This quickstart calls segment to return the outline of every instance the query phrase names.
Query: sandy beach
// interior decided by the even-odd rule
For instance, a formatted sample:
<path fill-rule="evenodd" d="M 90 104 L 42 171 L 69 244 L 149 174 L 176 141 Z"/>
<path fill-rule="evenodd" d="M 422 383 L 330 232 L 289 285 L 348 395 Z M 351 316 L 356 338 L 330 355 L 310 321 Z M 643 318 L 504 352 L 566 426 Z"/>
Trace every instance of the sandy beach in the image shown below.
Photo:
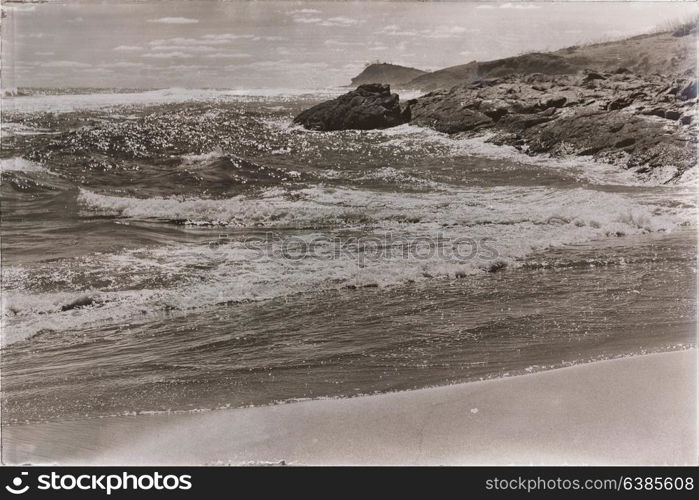
<path fill-rule="evenodd" d="M 6 426 L 3 430 L 3 460 L 5 464 L 240 464 L 283 463 L 292 465 L 311 464 L 623 464 L 664 465 L 697 464 L 697 350 L 689 350 L 597 362 L 528 375 L 412 391 L 346 399 L 307 401 L 274 406 L 182 414 L 117 417 L 35 425 Z"/>

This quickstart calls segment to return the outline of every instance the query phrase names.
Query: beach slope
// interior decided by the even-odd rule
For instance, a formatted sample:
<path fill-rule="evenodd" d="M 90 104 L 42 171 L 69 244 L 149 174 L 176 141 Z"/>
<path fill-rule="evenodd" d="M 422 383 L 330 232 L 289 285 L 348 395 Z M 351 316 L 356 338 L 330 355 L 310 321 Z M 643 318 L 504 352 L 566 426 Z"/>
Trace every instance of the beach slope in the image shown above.
<path fill-rule="evenodd" d="M 5 464 L 30 463 L 93 464 L 256 464 L 267 463 L 312 464 L 697 464 L 697 390 L 696 349 L 598 362 L 528 375 L 412 391 L 347 399 L 317 400 L 266 407 L 225 410 L 196 414 L 144 415 L 36 425 L 6 426 L 3 430 L 3 457 Z"/>

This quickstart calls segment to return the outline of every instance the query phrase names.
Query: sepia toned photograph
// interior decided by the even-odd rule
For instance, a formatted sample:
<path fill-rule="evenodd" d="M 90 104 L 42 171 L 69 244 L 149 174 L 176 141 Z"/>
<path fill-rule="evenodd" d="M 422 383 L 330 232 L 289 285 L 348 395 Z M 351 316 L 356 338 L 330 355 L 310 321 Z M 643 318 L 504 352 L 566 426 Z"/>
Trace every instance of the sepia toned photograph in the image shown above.
<path fill-rule="evenodd" d="M 3 465 L 362 466 L 697 465 L 697 3 L 690 1 L 185 1 L 1 1 L 0 308 L 1 461 Z"/>

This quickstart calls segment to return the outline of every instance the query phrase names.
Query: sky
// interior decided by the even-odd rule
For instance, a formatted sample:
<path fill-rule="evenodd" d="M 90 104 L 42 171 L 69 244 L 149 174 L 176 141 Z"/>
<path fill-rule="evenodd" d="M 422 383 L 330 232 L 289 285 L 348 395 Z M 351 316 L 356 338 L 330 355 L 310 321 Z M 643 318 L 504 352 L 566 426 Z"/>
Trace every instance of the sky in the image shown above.
<path fill-rule="evenodd" d="M 571 45 L 619 38 L 650 31 L 698 13 L 697 3 L 685 2 L 441 2 L 191 1 L 165 1 L 68 3 L 56 2 L 15 4 L 3 2 L 2 37 L 3 87 L 86 87 L 163 88 L 174 87 L 251 89 L 268 88 L 309 89 L 344 86 L 371 61 L 384 61 L 430 70 L 477 60 L 489 60 L 535 50 L 553 50 Z"/>

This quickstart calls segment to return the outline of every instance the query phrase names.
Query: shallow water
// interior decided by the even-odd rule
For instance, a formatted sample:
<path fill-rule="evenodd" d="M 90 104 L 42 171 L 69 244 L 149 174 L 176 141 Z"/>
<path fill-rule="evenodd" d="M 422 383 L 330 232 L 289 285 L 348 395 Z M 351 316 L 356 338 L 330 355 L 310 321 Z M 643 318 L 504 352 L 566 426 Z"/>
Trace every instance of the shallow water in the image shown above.
<path fill-rule="evenodd" d="M 316 101 L 307 96 L 250 96 L 208 92 L 168 100 L 161 94 L 119 94 L 116 102 L 104 97 L 34 96 L 27 106 L 18 99 L 2 130 L 3 385 L 6 422 L 35 421 L 154 411 L 171 411 L 255 405 L 301 398 L 346 396 L 515 374 L 603 358 L 680 348 L 695 344 L 696 237 L 694 185 L 663 185 L 611 167 L 581 161 L 536 159 L 474 139 L 454 138 L 406 125 L 385 131 L 317 133 L 291 126 L 291 116 Z M 65 102 L 90 102 L 73 113 Z"/>

